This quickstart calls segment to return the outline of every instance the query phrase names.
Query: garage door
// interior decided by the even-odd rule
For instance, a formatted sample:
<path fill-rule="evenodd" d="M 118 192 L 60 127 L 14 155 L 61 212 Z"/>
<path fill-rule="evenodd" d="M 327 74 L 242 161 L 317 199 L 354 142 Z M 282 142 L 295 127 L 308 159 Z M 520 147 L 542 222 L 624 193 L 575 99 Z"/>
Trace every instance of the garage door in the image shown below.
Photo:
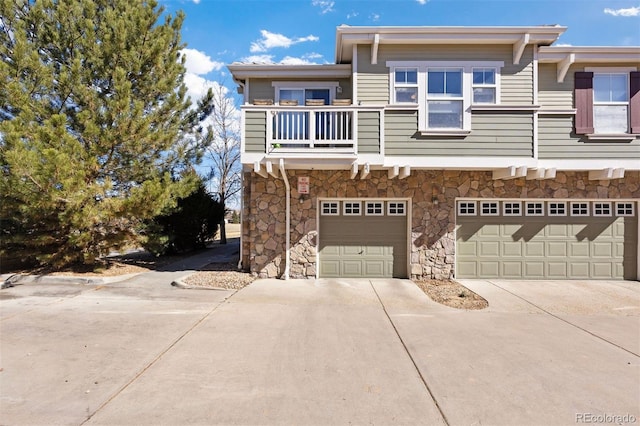
<path fill-rule="evenodd" d="M 343 200 L 339 201 L 322 201 L 320 205 L 319 248 L 319 276 L 325 278 L 340 277 L 405 278 L 407 274 L 407 202 L 390 200 L 360 201 Z"/>
<path fill-rule="evenodd" d="M 637 216 L 634 202 L 538 201 L 458 201 L 456 232 L 456 277 L 461 278 L 568 279 L 636 279 L 638 232 Z"/>

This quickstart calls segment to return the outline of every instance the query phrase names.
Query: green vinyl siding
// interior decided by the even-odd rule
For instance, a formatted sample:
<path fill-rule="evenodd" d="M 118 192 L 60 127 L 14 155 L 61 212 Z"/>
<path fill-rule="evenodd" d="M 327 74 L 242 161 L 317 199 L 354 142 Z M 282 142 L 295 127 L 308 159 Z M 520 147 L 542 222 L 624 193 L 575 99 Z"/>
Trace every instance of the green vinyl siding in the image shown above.
<path fill-rule="evenodd" d="M 473 113 L 472 118 L 472 133 L 465 137 L 440 137 L 422 136 L 417 133 L 418 125 L 417 111 L 385 111 L 385 155 L 392 156 L 396 155 L 441 156 L 487 156 L 532 157 L 533 151 L 533 119 L 531 113 Z"/>
<path fill-rule="evenodd" d="M 266 111 L 245 111 L 245 152 L 265 152 L 266 138 Z"/>
<path fill-rule="evenodd" d="M 573 71 L 569 72 L 565 77 L 564 82 L 560 83 L 557 82 L 557 69 L 556 64 L 539 64 L 539 103 L 543 108 L 562 109 L 573 109 L 573 92 L 574 78 Z"/>
<path fill-rule="evenodd" d="M 385 65 L 387 61 L 504 61 L 504 66 L 501 70 L 501 103 L 508 105 L 533 104 L 533 48 L 530 46 L 526 48 L 519 65 L 513 64 L 513 51 L 511 45 L 496 45 L 492 46 L 470 45 L 453 46 L 449 45 L 383 45 L 379 47 L 377 64 L 371 64 L 371 46 L 358 46 L 357 82 L 358 86 L 358 100 L 364 104 L 374 104 L 379 105 L 389 103 L 389 68 Z"/>
<path fill-rule="evenodd" d="M 573 115 L 558 115 L 550 116 L 540 115 L 538 122 L 539 126 L 538 138 L 539 142 L 538 155 L 539 159 L 562 159 L 566 158 L 583 159 L 640 159 L 640 138 L 630 141 L 613 141 L 591 140 L 584 136 L 573 133 L 574 119 Z"/>
<path fill-rule="evenodd" d="M 358 139 L 358 153 L 363 154 L 380 153 L 380 113 L 376 111 L 359 111 L 357 115 L 358 119 L 357 127 L 358 131 L 357 135 Z"/>

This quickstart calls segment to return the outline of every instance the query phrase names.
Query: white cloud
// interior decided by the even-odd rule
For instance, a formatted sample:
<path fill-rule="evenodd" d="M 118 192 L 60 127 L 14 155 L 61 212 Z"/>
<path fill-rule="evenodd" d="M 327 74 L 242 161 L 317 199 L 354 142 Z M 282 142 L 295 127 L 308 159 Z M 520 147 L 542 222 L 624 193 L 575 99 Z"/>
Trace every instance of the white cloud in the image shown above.
<path fill-rule="evenodd" d="M 273 64 L 274 63 L 273 59 L 273 55 L 261 54 L 263 55 L 253 55 L 246 57 L 241 60 L 242 63 L 269 64 Z"/>
<path fill-rule="evenodd" d="M 252 53 L 265 52 L 271 48 L 280 47 L 288 48 L 292 45 L 309 41 L 318 41 L 319 37 L 312 35 L 293 39 L 278 33 L 273 33 L 266 30 L 261 30 L 262 39 L 256 41 L 251 44 L 250 50 Z"/>
<path fill-rule="evenodd" d="M 420 5 L 424 5 L 426 4 L 428 0 L 416 0 Z"/>
<path fill-rule="evenodd" d="M 311 53 L 306 54 L 303 56 L 304 58 L 313 59 L 319 59 L 323 57 L 323 55 L 315 52 L 311 52 Z"/>
<path fill-rule="evenodd" d="M 193 105 L 204 96 L 207 92 L 209 88 L 215 88 L 220 85 L 216 81 L 208 80 L 200 76 L 196 75 L 192 73 L 186 73 L 184 79 L 185 86 L 187 87 L 187 94 L 191 99 Z"/>
<path fill-rule="evenodd" d="M 349 19 L 356 17 L 360 14 L 359 13 L 354 11 L 355 12 L 352 12 L 348 14 L 347 14 L 346 18 Z"/>
<path fill-rule="evenodd" d="M 191 0 L 194 2 L 192 3 L 199 4 L 201 0 Z"/>
<path fill-rule="evenodd" d="M 556 43 L 558 44 L 553 44 L 553 46 L 558 47 L 568 47 L 572 46 L 572 44 L 566 43 Z"/>
<path fill-rule="evenodd" d="M 331 0 L 312 0 L 312 6 L 316 6 L 321 8 L 321 14 L 325 14 L 329 12 L 333 12 L 334 11 L 333 7 L 335 4 L 335 2 Z"/>
<path fill-rule="evenodd" d="M 380 18 L 380 14 L 375 13 L 371 13 L 368 18 L 374 22 L 380 21 L 379 20 Z"/>
<path fill-rule="evenodd" d="M 186 48 L 181 51 L 182 55 L 186 56 L 185 65 L 187 72 L 197 75 L 204 75 L 214 70 L 218 71 L 225 65 L 221 62 L 213 61 L 209 56 L 202 52 L 195 49 L 190 49 Z"/>
<path fill-rule="evenodd" d="M 618 16 L 627 17 L 631 17 L 640 16 L 640 6 L 634 7 L 617 9 L 605 8 L 603 13 L 618 17 Z"/>
<path fill-rule="evenodd" d="M 307 59 L 288 56 L 285 56 L 279 63 L 279 64 L 288 65 L 310 65 L 315 63 Z"/>

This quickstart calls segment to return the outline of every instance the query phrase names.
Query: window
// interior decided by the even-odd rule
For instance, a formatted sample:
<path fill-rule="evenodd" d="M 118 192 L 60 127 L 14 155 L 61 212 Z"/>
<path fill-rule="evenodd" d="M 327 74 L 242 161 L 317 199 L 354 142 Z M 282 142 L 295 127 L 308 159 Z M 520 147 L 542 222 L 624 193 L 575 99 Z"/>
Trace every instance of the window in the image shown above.
<path fill-rule="evenodd" d="M 366 215 L 383 215 L 384 213 L 383 206 L 383 202 L 366 202 Z"/>
<path fill-rule="evenodd" d="M 393 216 L 402 216 L 406 215 L 406 202 L 402 201 L 403 202 L 389 202 L 387 203 L 388 207 L 388 215 Z"/>
<path fill-rule="evenodd" d="M 519 202 L 504 202 L 503 205 L 503 212 L 504 216 L 520 216 L 522 215 L 521 208 L 521 203 Z"/>
<path fill-rule="evenodd" d="M 322 215 L 338 215 L 339 213 L 339 206 L 338 208 L 339 203 L 337 202 L 322 202 L 321 205 L 321 211 Z"/>
<path fill-rule="evenodd" d="M 385 63 L 390 70 L 389 78 L 391 88 L 389 102 L 396 105 L 417 104 L 418 110 L 418 131 L 425 133 L 464 135 L 471 131 L 471 105 L 475 103 L 482 104 L 500 104 L 500 71 L 505 63 L 501 61 L 389 61 Z"/>
<path fill-rule="evenodd" d="M 464 100 L 462 88 L 462 77 L 463 73 L 461 69 L 427 69 L 427 111 L 428 117 L 427 122 L 428 128 L 442 129 L 446 128 L 459 129 L 463 129 L 463 114 Z"/>
<path fill-rule="evenodd" d="M 567 214 L 566 207 L 566 203 L 564 202 L 549 202 L 548 205 L 548 215 L 551 216 L 566 216 Z"/>
<path fill-rule="evenodd" d="M 332 101 L 339 86 L 339 82 L 320 81 L 316 82 L 312 81 L 305 82 L 295 81 L 276 81 L 272 83 L 275 91 L 276 102 L 278 103 L 282 100 L 296 100 L 299 106 L 304 106 L 306 101 L 312 99 L 319 100 L 323 100 L 325 105 L 331 104 Z"/>
<path fill-rule="evenodd" d="M 361 202 L 345 202 L 347 201 L 343 202 L 344 215 L 346 216 L 351 215 L 361 215 Z"/>
<path fill-rule="evenodd" d="M 595 202 L 594 205 L 594 216 L 611 216 L 612 214 L 611 207 L 611 203 L 607 202 Z"/>
<path fill-rule="evenodd" d="M 595 135 L 619 135 L 623 136 L 640 133 L 640 74 L 635 67 L 621 68 L 600 67 L 596 68 L 588 68 L 583 72 L 574 72 L 574 97 L 577 113 L 575 117 L 575 133 L 590 136 Z"/>
<path fill-rule="evenodd" d="M 617 203 L 616 204 L 616 215 L 619 216 L 634 216 L 634 203 L 630 202 L 619 202 Z"/>
<path fill-rule="evenodd" d="M 394 89 L 395 96 L 394 103 L 418 103 L 418 82 L 417 78 L 418 72 L 417 68 L 397 68 L 395 71 L 395 91 Z"/>
<path fill-rule="evenodd" d="M 458 207 L 458 214 L 462 216 L 475 216 L 476 214 L 476 204 L 475 200 L 470 202 L 459 202 Z"/>
<path fill-rule="evenodd" d="M 486 216 L 495 216 L 499 215 L 498 202 L 482 202 L 481 205 L 481 215 Z"/>
<path fill-rule="evenodd" d="M 496 104 L 496 68 L 474 68 L 472 74 L 473 104 Z"/>
<path fill-rule="evenodd" d="M 588 216 L 589 214 L 589 203 L 585 202 L 572 202 L 571 205 L 571 216 Z"/>
<path fill-rule="evenodd" d="M 543 216 L 544 214 L 543 202 L 527 202 L 526 205 L 526 215 L 529 216 Z"/>
<path fill-rule="evenodd" d="M 594 133 L 606 133 L 611 134 L 628 132 L 629 96 L 629 91 L 628 74 L 624 73 L 595 73 L 593 79 L 593 96 L 594 100 L 593 113 Z"/>

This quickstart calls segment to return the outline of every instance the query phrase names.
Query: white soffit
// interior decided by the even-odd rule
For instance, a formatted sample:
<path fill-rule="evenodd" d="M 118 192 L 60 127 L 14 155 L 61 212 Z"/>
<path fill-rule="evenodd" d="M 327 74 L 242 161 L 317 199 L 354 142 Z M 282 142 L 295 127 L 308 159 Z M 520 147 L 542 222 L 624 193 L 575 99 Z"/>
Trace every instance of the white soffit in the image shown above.
<path fill-rule="evenodd" d="M 640 46 L 634 46 L 589 47 L 585 46 L 575 47 L 571 46 L 540 46 L 538 53 L 538 59 L 539 63 L 555 63 L 557 67 L 557 81 L 562 83 L 571 65 L 580 63 L 597 64 L 640 64 Z"/>

